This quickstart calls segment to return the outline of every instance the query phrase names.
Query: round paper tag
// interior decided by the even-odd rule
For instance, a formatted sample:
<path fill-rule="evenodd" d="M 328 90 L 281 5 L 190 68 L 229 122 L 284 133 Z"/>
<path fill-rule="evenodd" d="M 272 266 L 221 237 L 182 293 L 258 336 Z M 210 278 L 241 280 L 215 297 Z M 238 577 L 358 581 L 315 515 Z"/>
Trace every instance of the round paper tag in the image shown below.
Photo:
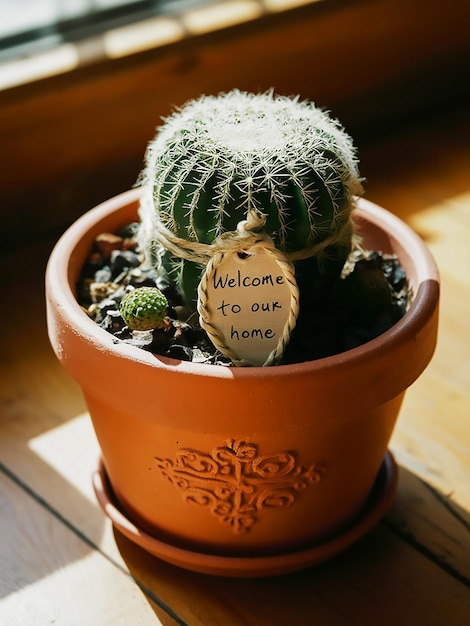
<path fill-rule="evenodd" d="M 216 253 L 209 262 L 200 284 L 198 306 L 201 326 L 205 329 L 215 346 L 238 365 L 262 366 L 276 363 L 281 357 L 296 322 L 298 311 L 298 290 L 292 265 L 286 261 L 275 247 L 262 241 L 243 251 L 224 251 Z"/>

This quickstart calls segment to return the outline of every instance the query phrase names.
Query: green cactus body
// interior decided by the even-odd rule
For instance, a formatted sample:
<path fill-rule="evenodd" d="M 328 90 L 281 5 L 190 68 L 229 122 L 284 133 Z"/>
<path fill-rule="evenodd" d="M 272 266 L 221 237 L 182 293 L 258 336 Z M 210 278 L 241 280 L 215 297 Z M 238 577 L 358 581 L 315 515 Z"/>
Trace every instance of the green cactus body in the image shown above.
<path fill-rule="evenodd" d="M 167 299 L 159 289 L 150 287 L 142 287 L 133 290 L 126 295 L 121 302 L 120 311 L 123 319 L 130 330 L 143 332 L 165 327 L 165 316 L 167 315 L 168 305 Z"/>
<path fill-rule="evenodd" d="M 302 253 L 338 234 L 333 244 L 296 263 L 301 265 L 299 289 L 301 293 L 330 273 L 339 273 L 351 248 L 352 229 L 350 225 L 354 197 L 361 189 L 353 143 L 336 121 L 310 103 L 269 93 L 256 95 L 234 91 L 215 97 L 203 97 L 189 103 L 165 121 L 154 141 L 149 144 L 142 181 L 152 192 L 152 201 L 141 206 L 141 245 L 149 263 L 157 263 L 172 276 L 184 294 L 187 303 L 194 308 L 197 297 L 196 289 L 205 265 L 191 260 L 183 260 L 161 247 L 153 233 L 160 223 L 176 237 L 191 242 L 210 244 L 224 233 L 236 230 L 239 223 L 251 212 L 265 215 L 264 232 L 272 238 L 277 248 L 288 254 Z"/>

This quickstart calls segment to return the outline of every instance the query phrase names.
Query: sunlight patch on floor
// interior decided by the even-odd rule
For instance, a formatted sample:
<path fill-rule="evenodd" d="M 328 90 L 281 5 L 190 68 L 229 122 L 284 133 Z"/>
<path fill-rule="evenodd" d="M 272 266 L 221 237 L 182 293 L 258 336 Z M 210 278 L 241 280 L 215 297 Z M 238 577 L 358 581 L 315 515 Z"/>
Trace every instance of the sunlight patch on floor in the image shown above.
<path fill-rule="evenodd" d="M 90 417 L 88 413 L 84 413 L 68 421 L 29 440 L 28 447 L 46 463 L 71 484 L 84 496 L 95 504 L 96 500 L 94 494 L 91 481 L 91 474 L 95 470 L 99 456 L 99 447 L 92 426 Z"/>

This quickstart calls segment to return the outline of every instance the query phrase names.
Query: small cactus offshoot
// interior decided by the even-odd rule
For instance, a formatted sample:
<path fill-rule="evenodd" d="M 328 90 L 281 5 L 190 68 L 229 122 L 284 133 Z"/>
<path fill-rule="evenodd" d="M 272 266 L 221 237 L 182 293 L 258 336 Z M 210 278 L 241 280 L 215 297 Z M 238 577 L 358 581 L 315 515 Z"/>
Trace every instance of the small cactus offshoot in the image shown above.
<path fill-rule="evenodd" d="M 267 92 L 256 95 L 235 90 L 218 96 L 204 96 L 187 104 L 167 119 L 147 149 L 146 162 L 140 181 L 150 190 L 141 204 L 139 242 L 149 265 L 157 266 L 171 275 L 184 295 L 188 305 L 194 307 L 197 287 L 205 264 L 198 259 L 181 255 L 158 237 L 162 230 L 180 242 L 211 245 L 222 234 L 235 229 L 251 213 L 264 219 L 263 232 L 272 238 L 277 248 L 295 263 L 300 291 L 313 289 L 327 276 L 338 276 L 351 249 L 353 232 L 351 218 L 355 195 L 362 191 L 353 144 L 338 122 L 312 103 Z"/>
<path fill-rule="evenodd" d="M 148 331 L 165 327 L 165 319 L 168 309 L 168 302 L 166 297 L 158 288 L 146 287 L 141 287 L 129 292 L 121 302 L 120 312 L 124 321 L 130 330 L 135 331 Z"/>

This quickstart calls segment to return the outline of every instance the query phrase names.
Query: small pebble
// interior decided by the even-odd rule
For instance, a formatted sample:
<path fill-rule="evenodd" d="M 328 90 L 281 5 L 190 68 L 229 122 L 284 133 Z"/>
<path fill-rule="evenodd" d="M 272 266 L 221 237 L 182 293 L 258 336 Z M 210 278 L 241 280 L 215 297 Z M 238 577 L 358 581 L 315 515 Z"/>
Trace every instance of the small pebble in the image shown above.
<path fill-rule="evenodd" d="M 125 268 L 135 268 L 140 265 L 140 261 L 139 257 L 136 253 L 131 250 L 112 250 L 110 258 L 110 262 L 111 268 L 114 273 L 120 271 Z"/>
<path fill-rule="evenodd" d="M 192 350 L 187 346 L 182 345 L 178 344 L 174 344 L 169 347 L 166 354 L 168 357 L 184 361 L 192 361 Z"/>
<path fill-rule="evenodd" d="M 110 259 L 112 251 L 115 250 L 121 249 L 123 241 L 122 237 L 115 234 L 109 233 L 102 233 L 97 236 L 95 240 L 95 244 L 97 248 L 101 254 L 104 260 L 107 261 Z"/>
<path fill-rule="evenodd" d="M 107 282 L 103 283 L 99 282 L 92 282 L 89 286 L 90 294 L 92 302 L 96 303 L 101 301 L 105 299 L 118 290 L 121 287 L 117 284 L 112 282 Z"/>
<path fill-rule="evenodd" d="M 94 278 L 94 282 L 97 283 L 106 283 L 111 282 L 112 278 L 112 271 L 110 266 L 105 264 L 102 268 L 95 272 Z"/>
<path fill-rule="evenodd" d="M 114 309 L 109 309 L 100 325 L 101 327 L 109 332 L 114 333 L 121 331 L 125 325 L 121 315 L 118 310 Z"/>

